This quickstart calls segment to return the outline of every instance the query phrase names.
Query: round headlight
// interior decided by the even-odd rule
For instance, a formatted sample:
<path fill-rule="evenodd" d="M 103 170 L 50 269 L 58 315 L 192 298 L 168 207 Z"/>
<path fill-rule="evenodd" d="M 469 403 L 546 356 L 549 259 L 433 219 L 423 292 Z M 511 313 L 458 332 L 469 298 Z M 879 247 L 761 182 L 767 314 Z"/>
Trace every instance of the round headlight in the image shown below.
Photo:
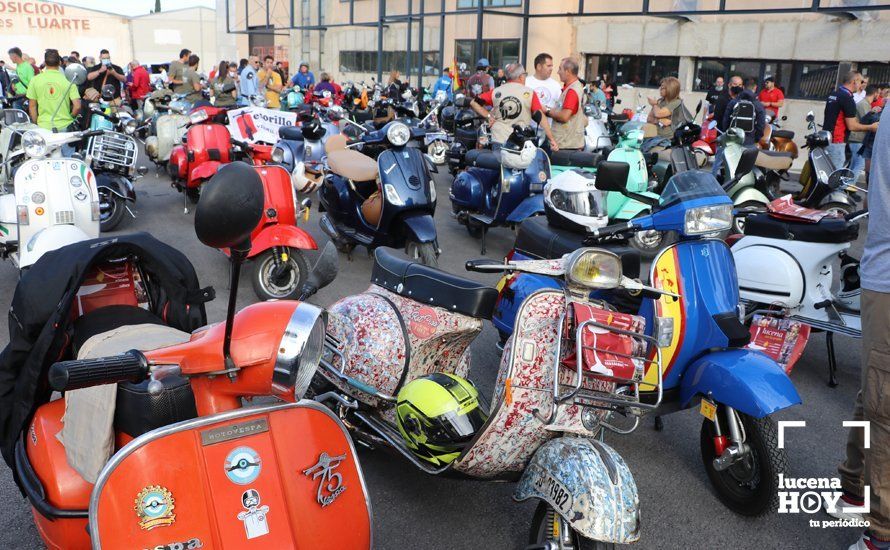
<path fill-rule="evenodd" d="M 284 389 L 292 387 L 296 399 L 302 398 L 305 394 L 320 362 L 324 348 L 326 321 L 326 314 L 322 309 L 302 301 L 294 311 L 279 345 L 273 376 L 273 384 Z"/>
<path fill-rule="evenodd" d="M 402 123 L 392 123 L 386 133 L 387 139 L 392 145 L 399 147 L 404 145 L 410 140 L 411 132 L 408 126 Z"/>
<path fill-rule="evenodd" d="M 566 264 L 565 275 L 569 283 L 589 288 L 618 288 L 622 273 L 621 259 L 615 254 L 602 249 L 582 248 L 572 253 L 567 260 Z"/>
<path fill-rule="evenodd" d="M 284 150 L 279 147 L 275 147 L 271 154 L 271 160 L 276 163 L 281 163 L 284 159 Z"/>
<path fill-rule="evenodd" d="M 22 146 L 27 156 L 32 157 L 40 157 L 45 155 L 47 151 L 47 144 L 45 139 L 39 132 L 33 131 L 28 131 L 23 135 L 22 142 Z"/>

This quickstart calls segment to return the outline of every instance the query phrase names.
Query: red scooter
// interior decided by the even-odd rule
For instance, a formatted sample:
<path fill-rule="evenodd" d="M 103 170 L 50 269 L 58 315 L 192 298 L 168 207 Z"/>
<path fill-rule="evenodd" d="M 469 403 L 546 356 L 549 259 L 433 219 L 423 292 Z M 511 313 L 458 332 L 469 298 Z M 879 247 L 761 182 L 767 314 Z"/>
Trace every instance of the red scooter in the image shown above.
<path fill-rule="evenodd" d="M 301 250 L 318 248 L 316 241 L 308 232 L 297 226 L 298 217 L 308 219 L 311 203 L 309 198 L 297 203 L 289 174 L 283 167 L 265 164 L 271 160 L 272 146 L 231 140 L 233 144 L 253 160 L 254 168 L 262 179 L 265 201 L 262 217 L 251 235 L 252 246 L 247 258 L 254 260 L 255 266 L 252 281 L 256 296 L 262 300 L 297 298 L 309 272 L 308 264 Z M 223 249 L 223 253 L 229 254 L 228 249 Z"/>
<path fill-rule="evenodd" d="M 695 156 L 698 167 L 700 168 L 704 167 L 708 159 L 715 155 L 717 147 L 718 130 L 713 111 L 710 111 L 705 117 L 701 126 L 701 130 L 699 135 L 699 139 L 692 144 L 692 150 Z"/>
<path fill-rule="evenodd" d="M 189 126 L 183 145 L 178 145 L 172 150 L 168 167 L 172 180 L 172 185 L 185 194 L 184 213 L 188 213 L 188 203 L 197 204 L 201 185 L 215 175 L 221 165 L 230 163 L 235 160 L 231 145 L 231 136 L 226 126 L 228 122 L 227 109 L 206 105 L 193 108 L 189 115 Z"/>

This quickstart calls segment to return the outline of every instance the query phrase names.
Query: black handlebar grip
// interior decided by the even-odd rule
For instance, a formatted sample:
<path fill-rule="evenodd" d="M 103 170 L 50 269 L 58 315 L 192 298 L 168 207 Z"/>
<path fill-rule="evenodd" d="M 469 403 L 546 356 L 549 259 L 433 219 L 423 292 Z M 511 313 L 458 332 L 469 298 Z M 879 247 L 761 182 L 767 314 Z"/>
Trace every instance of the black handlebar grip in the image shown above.
<path fill-rule="evenodd" d="M 476 267 L 485 266 L 490 266 L 494 265 L 501 266 L 505 265 L 501 262 L 490 259 L 478 259 L 474 260 L 470 260 L 466 261 L 465 266 L 466 271 L 490 272 L 490 270 L 478 269 Z"/>
<path fill-rule="evenodd" d="M 50 367 L 48 376 L 50 385 L 55 391 L 66 391 L 99 385 L 128 381 L 138 382 L 148 377 L 149 369 L 148 361 L 142 353 L 137 350 L 131 350 L 121 355 L 89 359 L 65 361 L 55 363 Z"/>

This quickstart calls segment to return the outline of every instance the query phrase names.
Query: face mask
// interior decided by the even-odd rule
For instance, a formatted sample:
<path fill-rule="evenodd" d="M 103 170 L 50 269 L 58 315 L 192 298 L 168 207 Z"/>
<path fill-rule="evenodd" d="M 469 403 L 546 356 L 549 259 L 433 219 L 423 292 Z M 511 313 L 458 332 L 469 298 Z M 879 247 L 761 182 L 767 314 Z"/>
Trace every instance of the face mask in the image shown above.
<path fill-rule="evenodd" d="M 744 88 L 741 86 L 735 86 L 731 88 L 731 92 L 735 95 L 739 95 L 743 92 Z"/>
<path fill-rule="evenodd" d="M 101 61 L 103 65 L 107 65 L 105 66 L 111 65 L 111 60 L 109 59 L 102 59 Z"/>
<path fill-rule="evenodd" d="M 724 87 L 723 85 L 716 85 L 715 88 L 715 90 L 720 91 L 722 91 Z"/>
<path fill-rule="evenodd" d="M 236 76 L 236 72 L 234 71 L 229 71 L 228 75 L 231 77 L 235 77 Z"/>

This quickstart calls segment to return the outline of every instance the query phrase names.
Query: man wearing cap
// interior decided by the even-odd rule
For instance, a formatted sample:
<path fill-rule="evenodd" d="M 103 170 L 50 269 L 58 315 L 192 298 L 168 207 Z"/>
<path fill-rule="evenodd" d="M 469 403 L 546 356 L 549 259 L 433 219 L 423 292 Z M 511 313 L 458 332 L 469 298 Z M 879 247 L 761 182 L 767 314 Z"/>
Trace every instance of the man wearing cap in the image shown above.
<path fill-rule="evenodd" d="M 532 114 L 538 110 L 542 114 L 540 123 L 549 142 L 552 151 L 558 151 L 558 145 L 554 137 L 537 95 L 533 90 L 525 85 L 527 73 L 522 65 L 517 63 L 507 65 L 505 72 L 508 79 L 507 83 L 492 90 L 483 93 L 475 97 L 471 103 L 471 108 L 479 115 L 487 119 L 491 127 L 492 140 L 494 144 L 504 144 L 513 131 L 513 125 L 519 125 L 524 128 L 529 127 L 533 121 Z M 492 108 L 490 112 L 486 108 L 489 104 Z"/>
<path fill-rule="evenodd" d="M 784 103 L 784 93 L 776 86 L 774 77 L 770 76 L 764 80 L 764 87 L 759 94 L 758 98 L 763 105 L 767 112 L 774 120 L 778 118 L 778 114 L 779 108 L 783 107 Z"/>
<path fill-rule="evenodd" d="M 315 85 L 315 78 L 313 73 L 309 70 L 309 66 L 307 62 L 301 60 L 297 73 L 292 77 L 291 82 L 292 86 L 298 87 L 303 90 L 307 90 L 311 86 Z"/>
<path fill-rule="evenodd" d="M 466 86 L 468 97 L 475 98 L 482 94 L 492 91 L 495 87 L 494 78 L 487 72 L 490 66 L 487 58 L 482 58 L 477 62 L 476 73 L 469 77 Z M 508 79 L 510 78 L 508 74 Z"/>

